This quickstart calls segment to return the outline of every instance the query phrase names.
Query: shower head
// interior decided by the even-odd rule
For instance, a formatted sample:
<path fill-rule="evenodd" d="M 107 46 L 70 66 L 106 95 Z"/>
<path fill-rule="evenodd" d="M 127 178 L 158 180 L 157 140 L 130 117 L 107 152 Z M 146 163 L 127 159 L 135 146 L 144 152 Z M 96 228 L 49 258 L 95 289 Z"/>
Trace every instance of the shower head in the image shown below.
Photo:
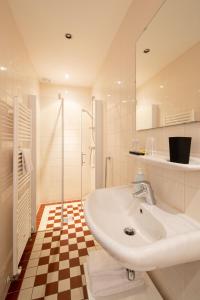
<path fill-rule="evenodd" d="M 84 112 L 88 114 L 91 119 L 93 119 L 93 117 L 90 112 L 85 109 L 82 109 L 82 112 Z"/>

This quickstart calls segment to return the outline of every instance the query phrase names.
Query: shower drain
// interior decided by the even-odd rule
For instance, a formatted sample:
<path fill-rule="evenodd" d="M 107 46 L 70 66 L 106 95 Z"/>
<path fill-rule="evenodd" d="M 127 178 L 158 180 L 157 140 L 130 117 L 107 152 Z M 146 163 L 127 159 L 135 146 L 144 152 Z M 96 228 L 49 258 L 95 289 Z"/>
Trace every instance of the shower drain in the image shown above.
<path fill-rule="evenodd" d="M 66 223 L 73 222 L 74 218 L 73 220 L 73 216 L 68 215 L 68 216 L 63 218 L 63 223 Z"/>
<path fill-rule="evenodd" d="M 124 233 L 127 235 L 132 236 L 136 234 L 136 232 L 134 228 L 132 227 L 125 227 L 124 229 Z"/>

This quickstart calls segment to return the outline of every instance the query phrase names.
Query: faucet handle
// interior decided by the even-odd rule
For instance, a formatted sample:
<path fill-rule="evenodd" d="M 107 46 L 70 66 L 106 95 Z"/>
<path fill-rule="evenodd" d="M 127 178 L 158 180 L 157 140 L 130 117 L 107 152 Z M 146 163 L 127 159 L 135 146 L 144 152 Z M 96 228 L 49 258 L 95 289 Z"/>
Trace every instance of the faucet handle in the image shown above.
<path fill-rule="evenodd" d="M 137 195 L 143 196 L 143 194 L 146 194 L 146 199 L 147 203 L 151 204 L 155 204 L 155 200 L 154 195 L 150 182 L 145 180 L 141 180 L 143 181 L 133 181 L 132 184 L 140 184 L 142 188 L 141 189 L 141 190 L 135 193 L 134 192 L 134 196 L 139 196 Z"/>

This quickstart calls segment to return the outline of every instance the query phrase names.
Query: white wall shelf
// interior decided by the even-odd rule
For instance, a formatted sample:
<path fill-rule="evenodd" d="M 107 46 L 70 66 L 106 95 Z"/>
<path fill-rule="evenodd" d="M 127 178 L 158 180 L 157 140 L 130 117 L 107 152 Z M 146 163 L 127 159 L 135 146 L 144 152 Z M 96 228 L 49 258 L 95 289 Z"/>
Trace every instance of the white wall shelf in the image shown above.
<path fill-rule="evenodd" d="M 169 161 L 169 157 L 162 155 L 152 155 L 154 156 L 146 155 L 139 155 L 129 154 L 130 157 L 133 157 L 145 163 L 146 163 L 154 165 L 159 165 L 164 167 L 165 166 L 172 169 L 172 168 L 181 171 L 200 171 L 200 158 L 191 157 L 190 160 L 189 164 L 184 164 L 171 162 Z"/>

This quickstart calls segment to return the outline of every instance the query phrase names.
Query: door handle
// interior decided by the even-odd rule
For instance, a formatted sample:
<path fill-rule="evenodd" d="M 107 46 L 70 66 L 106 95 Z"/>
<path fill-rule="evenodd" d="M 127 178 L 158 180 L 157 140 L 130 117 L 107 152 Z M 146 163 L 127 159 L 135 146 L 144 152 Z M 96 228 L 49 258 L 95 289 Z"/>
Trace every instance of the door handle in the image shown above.
<path fill-rule="evenodd" d="M 84 158 L 86 155 L 86 153 L 81 153 L 81 164 L 82 166 L 86 163 L 84 159 Z"/>

